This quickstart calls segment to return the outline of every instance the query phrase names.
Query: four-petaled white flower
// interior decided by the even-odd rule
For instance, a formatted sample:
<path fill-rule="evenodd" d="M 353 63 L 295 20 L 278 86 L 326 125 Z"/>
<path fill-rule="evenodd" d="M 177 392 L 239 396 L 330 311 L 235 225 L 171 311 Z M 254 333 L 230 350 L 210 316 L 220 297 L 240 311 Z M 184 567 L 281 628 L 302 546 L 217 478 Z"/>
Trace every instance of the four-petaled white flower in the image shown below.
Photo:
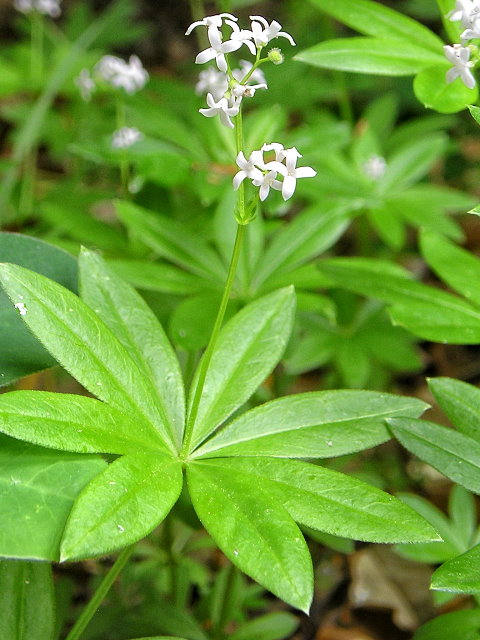
<path fill-rule="evenodd" d="M 210 45 L 211 46 L 196 55 L 195 64 L 202 64 L 211 60 L 215 59 L 217 65 L 219 70 L 225 72 L 227 71 L 227 64 L 225 54 L 237 50 L 242 46 L 243 42 L 239 40 L 235 41 L 231 40 L 224 42 L 222 40 L 222 35 L 219 29 L 214 26 L 210 26 L 207 33 Z"/>
<path fill-rule="evenodd" d="M 296 44 L 291 35 L 285 32 L 281 31 L 281 26 L 278 22 L 274 20 L 269 24 L 267 20 L 261 16 L 250 16 L 251 22 L 251 35 L 257 47 L 262 47 L 264 46 L 273 39 L 279 37 L 285 37 L 294 47 Z"/>
<path fill-rule="evenodd" d="M 452 46 L 444 46 L 445 57 L 454 65 L 453 68 L 449 69 L 446 75 L 447 84 L 453 82 L 456 78 L 460 77 L 463 82 L 468 88 L 473 89 L 476 83 L 473 75 L 470 69 L 474 66 L 474 62 L 470 61 L 470 56 L 471 52 L 469 47 L 465 47 L 459 44 L 455 44 Z"/>
<path fill-rule="evenodd" d="M 238 42 L 242 45 L 245 44 L 249 49 L 251 54 L 254 56 L 256 55 L 256 47 L 252 40 L 253 34 L 251 30 L 244 29 L 240 29 L 236 23 L 229 20 L 224 21 L 232 28 L 232 32 L 230 35 L 230 40 L 234 42 Z"/>
<path fill-rule="evenodd" d="M 112 148 L 117 149 L 126 149 L 143 139 L 143 135 L 138 129 L 131 127 L 122 127 L 114 132 L 112 136 L 112 140 L 111 144 Z"/>
<path fill-rule="evenodd" d="M 241 152 L 237 155 L 236 162 L 240 170 L 234 177 L 233 184 L 234 189 L 237 190 L 244 179 L 248 178 L 254 180 L 263 180 L 263 174 L 260 168 L 264 168 L 263 155 L 261 151 L 253 151 L 247 160 L 243 152 Z"/>
<path fill-rule="evenodd" d="M 241 98 L 233 101 L 226 98 L 222 98 L 218 101 L 214 100 L 213 96 L 209 93 L 206 98 L 209 109 L 200 109 L 199 112 L 206 117 L 212 117 L 219 115 L 222 124 L 227 127 L 234 128 L 234 125 L 230 118 L 238 115 L 240 107 Z"/>
<path fill-rule="evenodd" d="M 283 199 L 288 200 L 294 193 L 296 186 L 296 182 L 297 178 L 312 177 L 316 176 L 316 171 L 310 167 L 296 167 L 297 160 L 302 157 L 302 156 L 295 147 L 289 149 L 285 149 L 281 154 L 284 158 L 285 164 L 275 161 L 266 164 L 266 167 L 275 170 L 283 176 L 283 181 L 281 190 Z"/>
<path fill-rule="evenodd" d="M 89 101 L 91 98 L 91 96 L 96 87 L 95 83 L 88 69 L 83 68 L 80 73 L 75 80 L 75 84 L 79 89 L 81 96 L 84 101 Z"/>
<path fill-rule="evenodd" d="M 261 178 L 251 180 L 254 186 L 260 187 L 259 194 L 260 200 L 263 202 L 267 197 L 271 188 L 279 191 L 282 190 L 282 182 L 277 179 L 277 173 L 274 169 L 266 172 Z"/>
<path fill-rule="evenodd" d="M 53 18 L 59 17 L 61 15 L 60 0 L 14 0 L 14 8 L 23 13 L 28 13 L 35 11 L 45 15 L 48 15 Z"/>
<path fill-rule="evenodd" d="M 97 64 L 95 68 L 98 74 L 109 84 L 115 88 L 122 88 L 127 93 L 131 95 L 143 88 L 148 80 L 149 74 L 144 68 L 139 58 L 135 55 L 130 56 L 128 63 L 124 60 L 115 56 L 105 55 Z"/>

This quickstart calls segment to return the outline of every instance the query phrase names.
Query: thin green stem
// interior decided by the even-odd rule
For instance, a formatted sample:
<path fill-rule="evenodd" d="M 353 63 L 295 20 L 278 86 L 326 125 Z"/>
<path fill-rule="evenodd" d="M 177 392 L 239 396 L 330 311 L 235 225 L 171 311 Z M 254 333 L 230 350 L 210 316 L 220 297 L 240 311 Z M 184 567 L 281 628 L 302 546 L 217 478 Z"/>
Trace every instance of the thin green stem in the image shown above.
<path fill-rule="evenodd" d="M 349 91 L 344 72 L 340 71 L 333 71 L 332 74 L 336 88 L 337 98 L 340 115 L 342 119 L 353 125 L 354 123 L 354 114 Z"/>
<path fill-rule="evenodd" d="M 224 630 L 228 622 L 228 613 L 231 609 L 231 605 L 230 601 L 234 584 L 238 574 L 237 568 L 233 564 L 229 564 L 225 587 L 222 596 L 221 608 L 219 614 L 218 620 L 213 632 L 214 640 L 221 640 L 224 636 Z"/>
<path fill-rule="evenodd" d="M 189 452 L 195 424 L 208 370 L 215 346 L 221 329 L 231 293 L 235 276 L 237 269 L 248 222 L 245 209 L 245 196 L 243 182 L 238 191 L 236 212 L 237 228 L 233 250 L 226 281 L 221 301 L 210 339 L 199 366 L 199 374 L 193 398 L 186 425 L 182 455 L 186 455 Z M 236 149 L 237 154 L 243 150 L 243 127 L 242 112 L 241 107 L 235 119 Z"/>
<path fill-rule="evenodd" d="M 206 16 L 204 4 L 203 0 L 190 0 L 190 9 L 192 17 L 194 22 L 201 21 Z M 206 33 L 204 29 L 195 28 L 195 32 L 199 48 L 203 50 L 204 49 L 210 46 L 208 38 Z"/>
<path fill-rule="evenodd" d="M 65 640 L 78 640 L 97 610 L 118 576 L 127 563 L 134 550 L 136 545 L 134 544 L 125 548 L 120 554 L 117 559 L 103 579 L 93 596 L 79 617 L 71 630 Z"/>
<path fill-rule="evenodd" d="M 182 453 L 184 456 L 188 453 L 193 433 L 193 428 L 195 423 L 208 369 L 219 334 L 221 329 L 228 304 L 237 268 L 246 229 L 246 226 L 239 224 L 237 230 L 233 251 L 223 295 L 209 342 L 201 361 L 198 380 L 196 385 L 195 392 L 187 422 Z"/>
<path fill-rule="evenodd" d="M 40 84 L 43 74 L 43 50 L 44 28 L 43 17 L 39 12 L 35 11 L 31 13 L 31 36 L 30 59 L 30 70 L 32 83 L 35 88 Z"/>

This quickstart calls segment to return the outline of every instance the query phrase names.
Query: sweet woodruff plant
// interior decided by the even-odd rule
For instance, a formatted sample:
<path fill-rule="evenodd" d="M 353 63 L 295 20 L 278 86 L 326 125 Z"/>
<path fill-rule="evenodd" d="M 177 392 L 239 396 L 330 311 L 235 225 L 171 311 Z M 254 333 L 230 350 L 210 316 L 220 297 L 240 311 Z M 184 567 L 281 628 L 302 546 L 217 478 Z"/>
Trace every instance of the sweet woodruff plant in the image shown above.
<path fill-rule="evenodd" d="M 63 562 L 89 558 L 124 550 L 67 639 L 78 639 L 113 579 L 135 549 L 135 544 L 164 520 L 185 490 L 201 522 L 229 561 L 293 607 L 309 612 L 313 592 L 313 570 L 309 550 L 300 526 L 354 539 L 388 543 L 438 541 L 437 531 L 410 507 L 375 487 L 310 461 L 357 452 L 390 439 L 385 418 L 417 418 L 427 406 L 420 400 L 372 391 L 346 390 L 319 391 L 281 397 L 245 410 L 245 405 L 277 365 L 290 337 L 295 311 L 295 294 L 291 285 L 251 301 L 228 321 L 224 322 L 239 259 L 248 248 L 244 234 L 273 188 L 287 201 L 294 195 L 297 179 L 316 177 L 314 168 L 297 165 L 301 153 L 269 139 L 257 151 L 245 147 L 241 108 L 268 85 L 259 67 L 269 62 L 280 64 L 284 55 L 276 48 L 265 51 L 271 41 L 281 36 L 294 46 L 293 38 L 276 22 L 252 15 L 249 29 L 241 29 L 235 16 L 225 13 L 194 22 L 186 32 L 205 27 L 210 46 L 196 56 L 198 64 L 214 61 L 215 66 L 202 72 L 196 89 L 206 93 L 207 106 L 199 111 L 208 118 L 219 118 L 222 125 L 235 131 L 237 167 L 232 186 L 236 193 L 236 235 L 225 285 L 210 339 L 189 385 L 185 385 L 177 356 L 158 320 L 145 301 L 92 251 L 83 250 L 79 258 L 80 297 L 41 275 L 12 264 L 1 265 L 0 280 L 24 322 L 54 357 L 93 397 L 37 391 L 14 391 L 0 395 L 0 432 L 10 437 L 44 447 L 84 455 L 96 465 L 61 528 L 53 559 Z M 134 55 L 128 63 L 107 56 L 96 69 L 106 81 L 127 92 L 139 90 L 147 78 Z M 113 142 L 123 148 L 137 134 L 119 130 Z M 241 49 L 253 55 L 253 61 L 231 62 L 231 54 Z M 108 454 L 108 462 L 97 454 Z"/>

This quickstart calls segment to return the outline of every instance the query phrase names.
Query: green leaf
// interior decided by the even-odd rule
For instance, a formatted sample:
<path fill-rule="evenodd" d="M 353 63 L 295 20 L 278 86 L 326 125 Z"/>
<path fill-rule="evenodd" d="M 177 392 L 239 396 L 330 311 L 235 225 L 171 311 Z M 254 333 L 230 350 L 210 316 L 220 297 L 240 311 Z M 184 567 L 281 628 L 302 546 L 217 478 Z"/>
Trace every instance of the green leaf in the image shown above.
<path fill-rule="evenodd" d="M 446 147 L 447 139 L 445 135 L 441 133 L 438 133 L 429 135 L 428 139 L 424 138 L 417 140 L 412 140 L 408 145 L 404 146 L 390 156 L 385 173 L 378 183 L 378 192 L 389 195 L 394 189 L 403 189 L 416 182 L 427 173 L 435 161 L 437 161 Z"/>
<path fill-rule="evenodd" d="M 480 579 L 478 569 L 480 561 L 480 545 L 477 545 L 462 555 L 447 562 L 437 569 L 433 574 L 431 588 L 437 590 L 468 594 L 480 593 Z"/>
<path fill-rule="evenodd" d="M 433 32 L 415 20 L 379 3 L 368 0 L 343 0 L 339 3 L 335 0 L 311 0 L 315 5 L 333 17 L 361 33 L 366 35 L 389 38 L 396 40 L 401 40 L 409 42 L 414 41 L 420 46 L 436 51 L 441 50 L 443 43 Z"/>
<path fill-rule="evenodd" d="M 323 262 L 320 268 L 322 272 L 339 286 L 359 294 L 379 299 L 394 305 L 390 312 L 393 320 L 417 335 L 428 340 L 465 344 L 474 344 L 480 342 L 480 311 L 461 299 L 438 289 L 411 280 L 407 271 L 390 271 L 387 262 L 362 258 L 339 258 Z"/>
<path fill-rule="evenodd" d="M 237 314 L 223 327 L 214 350 L 207 373 L 193 431 L 192 449 L 199 444 L 240 406 L 247 400 L 277 364 L 285 348 L 290 335 L 294 316 L 295 298 L 293 288 L 289 287 L 267 295 L 249 304 Z M 190 400 L 191 404 L 198 378 L 198 368 L 190 391 Z"/>
<path fill-rule="evenodd" d="M 454 245 L 450 242 L 436 234 L 424 231 L 421 235 L 421 247 L 422 253 L 428 263 L 442 280 L 473 303 L 480 307 L 480 259 L 469 252 Z"/>
<path fill-rule="evenodd" d="M 465 549 L 453 524 L 445 515 L 445 514 L 427 500 L 414 494 L 400 494 L 399 498 L 413 509 L 428 522 L 430 523 L 442 538 L 442 542 L 438 542 L 424 543 L 412 545 L 408 544 L 399 545 L 395 548 L 402 556 L 418 562 L 423 562 L 431 564 L 437 564 L 453 558 L 464 551 Z"/>
<path fill-rule="evenodd" d="M 10 303 L 6 294 L 0 290 L 0 326 L 2 327 L 0 339 L 0 387 L 11 384 L 20 378 L 36 371 L 55 365 L 55 361 L 30 332 L 25 325 Z M 77 287 L 77 269 L 76 260 L 64 251 L 35 238 L 12 233 L 0 232 L 0 262 L 12 262 L 33 270 L 47 276 L 75 292 Z"/>
<path fill-rule="evenodd" d="M 29 327 L 64 368 L 94 395 L 138 421 L 145 428 L 157 434 L 159 446 L 173 448 L 161 414 L 158 408 L 156 395 L 150 383 L 125 347 L 121 344 L 96 313 L 71 292 L 46 278 L 15 265 L 1 265 L 0 280 L 14 303 L 24 303 L 24 313 L 22 317 Z"/>
<path fill-rule="evenodd" d="M 455 482 L 476 493 L 480 493 L 480 443 L 463 434 L 427 421 L 403 418 L 387 420 L 394 435 L 408 450 Z"/>
<path fill-rule="evenodd" d="M 120 277 L 128 282 L 136 288 L 163 293 L 182 295 L 196 293 L 203 288 L 210 288 L 209 283 L 200 278 L 173 265 L 167 263 L 132 260 L 111 259 L 106 262 L 114 272 Z"/>
<path fill-rule="evenodd" d="M 193 351 L 204 348 L 208 343 L 214 324 L 216 315 L 220 304 L 220 295 L 208 293 L 190 297 L 184 300 L 177 305 L 170 316 L 169 331 L 173 342 L 176 346 L 184 349 Z M 234 305 L 230 305 L 228 311 L 229 313 Z"/>
<path fill-rule="evenodd" d="M 260 456 L 315 458 L 338 456 L 372 447 L 389 439 L 389 434 L 384 421 L 386 417 L 401 416 L 418 416 L 427 408 L 424 403 L 416 399 L 371 391 L 340 390 L 307 393 L 284 397 L 266 403 L 245 413 L 231 422 L 195 452 L 195 457 Z"/>
<path fill-rule="evenodd" d="M 411 508 L 392 496 L 355 478 L 318 466 L 300 461 L 275 458 L 234 458 L 214 461 L 214 466 L 222 468 L 233 477 L 243 474 L 251 475 L 251 486 L 261 486 L 281 504 L 296 522 L 335 535 L 361 540 L 386 543 L 399 542 L 420 542 L 440 539 L 435 530 Z"/>
<path fill-rule="evenodd" d="M 189 463 L 187 474 L 189 490 L 195 510 L 203 524 L 223 552 L 236 566 L 288 604 L 307 612 L 313 595 L 313 579 L 310 555 L 301 532 L 285 510 L 271 494 L 246 474 L 234 474 L 213 461 Z"/>
<path fill-rule="evenodd" d="M 291 271 L 302 264 L 309 261 L 331 247 L 343 233 L 348 225 L 348 206 L 342 203 L 320 211 L 317 206 L 307 210 L 295 217 L 293 221 L 282 228 L 275 236 L 269 247 L 264 253 L 254 272 L 251 285 L 254 289 L 258 289 L 270 276 Z"/>
<path fill-rule="evenodd" d="M 406 233 L 405 225 L 402 219 L 398 216 L 396 211 L 391 208 L 388 201 L 378 206 L 368 209 L 366 213 L 369 221 L 381 239 L 390 247 L 395 251 L 401 249 L 405 243 Z"/>
<path fill-rule="evenodd" d="M 92 478 L 105 469 L 106 464 L 100 457 L 51 451 L 17 441 L 0 435 L 0 521 L 2 525 L 0 529 L 0 556 L 18 558 L 49 560 L 58 560 L 60 540 L 68 516 L 77 495 Z"/>
<path fill-rule="evenodd" d="M 396 41 L 385 38 L 356 37 L 328 40 L 303 51 L 296 55 L 293 59 L 318 67 L 361 73 L 385 75 L 390 76 L 403 76 L 414 75 L 426 68 L 444 61 L 443 57 L 429 50 L 406 41 Z"/>
<path fill-rule="evenodd" d="M 158 408 L 164 425 L 178 447 L 181 446 L 185 415 L 185 396 L 182 376 L 176 355 L 159 321 L 140 295 L 130 286 L 112 272 L 97 254 L 83 249 L 79 258 L 80 284 L 81 295 L 84 300 L 106 324 L 128 352 L 146 379 L 150 381 L 155 395 L 155 403 Z"/>
<path fill-rule="evenodd" d="M 460 380 L 439 377 L 428 381 L 430 389 L 441 408 L 454 425 L 464 434 L 480 442 L 479 408 L 480 406 L 480 389 Z"/>
<path fill-rule="evenodd" d="M 5 640 L 53 640 L 55 627 L 55 601 L 51 567 L 48 563 L 17 561 L 0 561 L 0 636 Z"/>
<path fill-rule="evenodd" d="M 226 274 L 226 270 L 219 257 L 210 247 L 199 238 L 187 233 L 183 225 L 157 213 L 152 212 L 126 201 L 116 201 L 116 207 L 117 213 L 124 224 L 144 243 L 158 253 L 159 256 L 169 259 L 174 263 L 192 273 L 213 282 L 217 283 L 219 279 L 223 280 Z"/>
<path fill-rule="evenodd" d="M 146 536 L 163 520 L 177 500 L 182 488 L 183 480 L 181 463 L 158 454 L 142 454 L 138 453 L 122 457 L 111 464 L 84 489 L 75 503 L 67 523 L 61 546 L 61 561 L 90 557 L 108 553 L 128 545 Z"/>
<path fill-rule="evenodd" d="M 238 630 L 229 635 L 230 640 L 282 640 L 291 636 L 299 624 L 297 617 L 290 613 L 282 611 L 266 614 L 245 622 L 242 625 Z"/>
<path fill-rule="evenodd" d="M 477 640 L 480 636 L 480 609 L 475 609 L 458 611 L 441 615 L 421 626 L 414 634 L 413 640 L 446 640 Z"/>
<path fill-rule="evenodd" d="M 441 113 L 455 113 L 466 108 L 470 104 L 476 102 L 478 98 L 478 88 L 468 89 L 459 77 L 452 82 L 447 84 L 446 78 L 446 74 L 449 68 L 444 59 L 442 63 L 420 71 L 414 80 L 413 86 L 415 95 L 420 102 L 426 107 Z"/>
<path fill-rule="evenodd" d="M 0 431 L 12 437 L 45 447 L 67 451 L 82 453 L 91 453 L 100 452 L 118 454 L 132 453 L 146 449 L 159 449 L 159 443 L 154 434 L 141 423 L 97 400 L 79 395 L 38 391 L 15 391 L 0 395 Z"/>

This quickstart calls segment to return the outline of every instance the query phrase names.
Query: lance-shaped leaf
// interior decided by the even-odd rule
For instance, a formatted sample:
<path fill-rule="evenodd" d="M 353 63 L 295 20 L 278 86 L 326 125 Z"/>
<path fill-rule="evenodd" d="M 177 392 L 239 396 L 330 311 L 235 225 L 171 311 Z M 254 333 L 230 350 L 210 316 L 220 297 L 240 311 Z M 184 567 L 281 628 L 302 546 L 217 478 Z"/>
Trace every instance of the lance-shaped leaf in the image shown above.
<path fill-rule="evenodd" d="M 301 52 L 295 56 L 295 60 L 319 67 L 353 72 L 394 76 L 400 76 L 413 75 L 428 67 L 445 62 L 442 56 L 411 42 L 390 40 L 385 38 L 357 37 L 333 39 L 323 42 Z"/>
<path fill-rule="evenodd" d="M 393 305 L 389 312 L 393 320 L 417 335 L 428 340 L 443 341 L 450 343 L 475 344 L 480 342 L 480 310 L 463 300 L 444 291 L 411 280 L 407 271 L 396 274 L 384 270 L 385 262 L 359 258 L 340 259 L 328 260 L 321 265 L 322 272 L 340 286 L 359 294 L 374 297 Z"/>
<path fill-rule="evenodd" d="M 453 559 L 448 561 L 435 571 L 432 577 L 431 589 L 433 589 L 457 593 L 471 594 L 480 593 L 480 580 L 478 568 L 480 561 L 480 545 L 477 545 L 465 553 Z"/>
<path fill-rule="evenodd" d="M 93 310 L 71 292 L 49 279 L 17 266 L 5 264 L 0 267 L 0 281 L 29 327 L 63 367 L 68 371 L 88 390 L 102 400 L 126 413 L 158 433 L 158 443 L 163 441 L 165 448 L 174 448 L 157 405 L 156 393 L 151 384 L 130 354 Z"/>
<path fill-rule="evenodd" d="M 441 377 L 428 380 L 430 389 L 441 408 L 454 425 L 464 434 L 480 442 L 480 429 L 479 418 L 480 396 L 480 389 L 462 381 L 445 377 Z"/>
<path fill-rule="evenodd" d="M 410 42 L 414 40 L 419 46 L 435 51 L 440 51 L 443 43 L 434 33 L 417 21 L 403 14 L 372 0 L 343 0 L 339 3 L 335 0 L 310 0 L 313 4 L 333 17 L 349 26 L 353 29 L 366 35 L 388 38 Z M 397 43 L 398 48 L 404 43 Z"/>
<path fill-rule="evenodd" d="M 219 256 L 202 240 L 185 233 L 184 226 L 162 215 L 152 212 L 126 201 L 117 201 L 116 206 L 119 217 L 138 238 L 162 257 L 169 259 L 174 263 L 199 276 L 213 282 L 224 281 L 226 270 Z"/>
<path fill-rule="evenodd" d="M 300 530 L 279 502 L 254 479 L 245 473 L 232 474 L 231 470 L 209 461 L 191 463 L 187 471 L 188 485 L 194 507 L 200 519 L 219 547 L 235 565 L 284 601 L 295 607 L 308 612 L 313 592 L 312 566 L 309 552 Z"/>
<path fill-rule="evenodd" d="M 0 556 L 18 558 L 49 560 L 58 560 L 60 542 L 67 518 L 78 494 L 96 475 L 105 469 L 106 464 L 100 457 L 67 453 L 48 450 L 0 436 L 0 551 Z"/>
<path fill-rule="evenodd" d="M 222 329 L 209 365 L 193 431 L 192 448 L 197 445 L 247 400 L 277 364 L 284 350 L 290 335 L 294 314 L 295 298 L 293 288 L 287 287 L 259 299 L 248 305 L 232 318 Z M 198 368 L 192 386 L 190 404 L 193 398 L 198 379 Z"/>
<path fill-rule="evenodd" d="M 55 361 L 30 332 L 9 302 L 7 295 L 0 289 L 0 387 L 11 384 L 20 378 L 38 370 L 55 365 Z M 0 236 L 0 262 L 12 262 L 41 273 L 55 280 L 74 291 L 77 285 L 77 266 L 76 261 L 71 255 L 60 249 L 41 240 L 18 234 L 2 232 Z"/>
<path fill-rule="evenodd" d="M 476 493 L 480 494 L 480 443 L 469 436 L 427 421 L 403 418 L 396 418 L 388 421 L 395 436 L 408 450 L 455 482 Z"/>
<path fill-rule="evenodd" d="M 255 269 L 252 280 L 252 288 L 260 287 L 273 273 L 277 276 L 281 273 L 290 272 L 300 265 L 317 256 L 334 244 L 345 230 L 348 225 L 348 206 L 342 202 L 320 212 L 317 206 L 311 208 L 296 216 L 294 220 L 277 233 L 268 248 L 263 254 L 258 265 Z"/>
<path fill-rule="evenodd" d="M 171 345 L 159 321 L 140 295 L 131 287 L 110 270 L 96 253 L 83 249 L 79 259 L 80 281 L 80 290 L 81 296 L 106 324 L 129 353 L 146 378 L 150 379 L 156 392 L 156 403 L 161 413 L 164 424 L 168 426 L 176 444 L 180 447 L 184 424 L 185 404 L 183 381 L 178 361 Z"/>
<path fill-rule="evenodd" d="M 418 417 L 428 406 L 417 399 L 372 391 L 340 390 L 336 391 L 315 392 L 283 397 L 264 404 L 245 413 L 233 421 L 196 451 L 194 455 L 199 457 L 248 456 L 263 456 L 313 458 L 332 457 L 365 449 L 387 441 L 390 437 L 384 418 L 398 416 Z"/>
<path fill-rule="evenodd" d="M 0 431 L 15 438 L 45 447 L 66 451 L 82 453 L 93 453 L 98 452 L 118 454 L 133 453 L 147 449 L 162 449 L 162 444 L 151 429 L 110 406 L 95 399 L 77 395 L 39 391 L 15 391 L 0 395 Z"/>
<path fill-rule="evenodd" d="M 454 289 L 478 306 L 480 306 L 480 259 L 469 252 L 454 245 L 446 239 L 431 232 L 421 232 L 421 247 L 422 253 L 428 263 L 439 276 Z"/>
<path fill-rule="evenodd" d="M 12 560 L 0 562 L 0 637 L 6 640 L 52 640 L 54 636 L 55 624 L 55 599 L 51 568 L 48 563 L 17 561 Z"/>
<path fill-rule="evenodd" d="M 182 467 L 180 462 L 157 453 L 123 456 L 111 464 L 84 489 L 75 503 L 67 523 L 61 546 L 61 561 L 83 558 L 109 553 L 141 539 L 149 533 L 163 520 L 177 500 L 183 485 Z"/>
<path fill-rule="evenodd" d="M 220 468 L 233 477 L 245 474 L 249 476 L 252 487 L 261 486 L 281 503 L 293 519 L 301 524 L 335 535 L 360 540 L 385 543 L 400 542 L 422 542 L 440 539 L 433 527 L 413 510 L 396 498 L 355 478 L 312 464 L 295 460 L 267 458 L 239 458 L 212 460 L 211 467 Z"/>

